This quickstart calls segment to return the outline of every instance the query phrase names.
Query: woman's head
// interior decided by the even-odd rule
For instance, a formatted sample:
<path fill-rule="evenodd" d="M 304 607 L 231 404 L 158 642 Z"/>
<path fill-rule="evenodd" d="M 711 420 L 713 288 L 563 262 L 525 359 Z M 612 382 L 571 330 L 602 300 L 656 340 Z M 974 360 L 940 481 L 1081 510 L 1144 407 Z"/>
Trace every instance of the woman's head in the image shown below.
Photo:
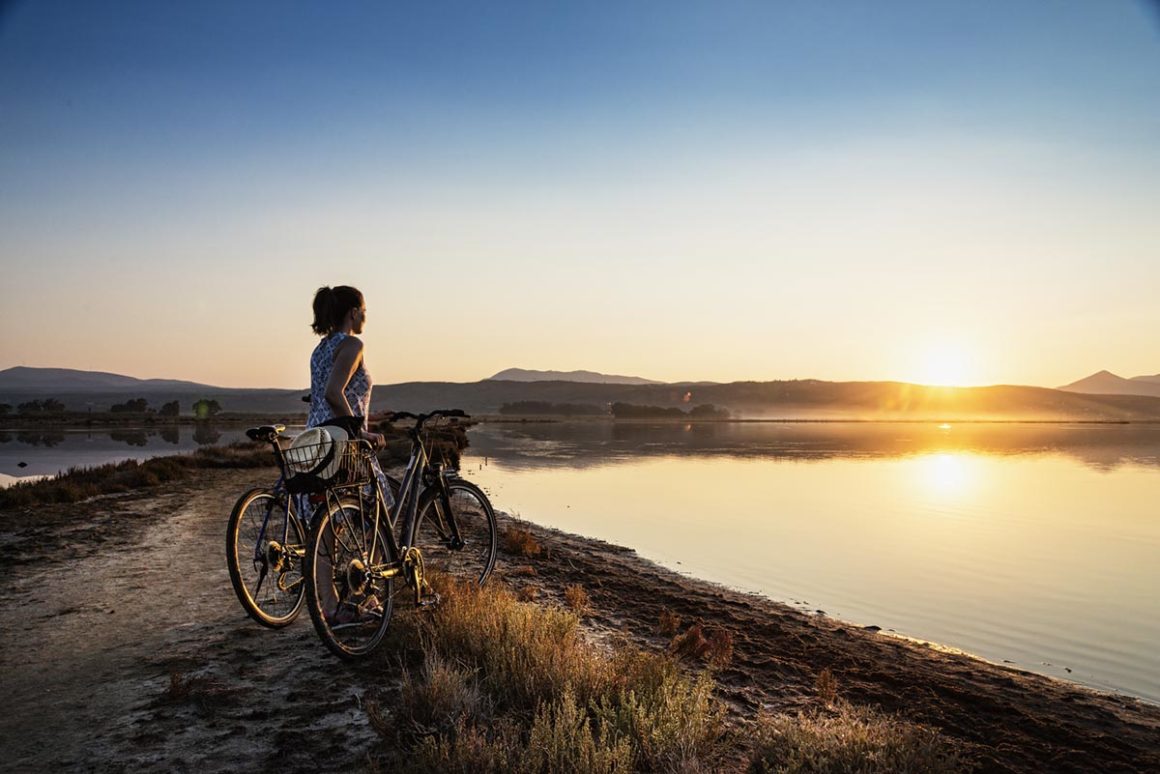
<path fill-rule="evenodd" d="M 349 326 L 352 333 L 361 333 L 365 319 L 365 307 L 362 293 L 356 288 L 349 286 L 338 286 L 334 287 L 322 287 L 316 292 L 313 303 L 314 320 L 311 327 L 318 335 L 328 335 Z"/>

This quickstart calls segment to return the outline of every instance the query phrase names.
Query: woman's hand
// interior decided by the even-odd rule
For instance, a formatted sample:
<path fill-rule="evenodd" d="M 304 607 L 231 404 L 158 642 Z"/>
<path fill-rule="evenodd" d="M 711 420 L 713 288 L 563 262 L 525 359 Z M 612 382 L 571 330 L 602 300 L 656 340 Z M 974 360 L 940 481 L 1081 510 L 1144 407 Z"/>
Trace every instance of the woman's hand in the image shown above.
<path fill-rule="evenodd" d="M 383 434 L 368 431 L 363 434 L 363 438 L 375 449 L 382 449 L 386 447 L 386 440 Z"/>

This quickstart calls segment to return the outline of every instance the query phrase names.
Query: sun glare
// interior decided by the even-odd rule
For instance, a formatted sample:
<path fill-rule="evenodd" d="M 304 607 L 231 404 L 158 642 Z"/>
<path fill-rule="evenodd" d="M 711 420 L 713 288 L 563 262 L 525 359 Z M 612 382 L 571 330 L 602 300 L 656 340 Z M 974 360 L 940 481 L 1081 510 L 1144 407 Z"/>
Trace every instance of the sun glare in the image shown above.
<path fill-rule="evenodd" d="M 958 497 L 967 493 L 973 486 L 975 475 L 972 463 L 966 455 L 951 453 L 938 453 L 924 456 L 917 460 L 917 476 L 927 490 L 940 497 Z"/>
<path fill-rule="evenodd" d="M 978 376 L 973 357 L 967 348 L 959 345 L 947 343 L 929 347 L 917 362 L 915 383 L 936 386 L 966 386 L 977 383 Z"/>

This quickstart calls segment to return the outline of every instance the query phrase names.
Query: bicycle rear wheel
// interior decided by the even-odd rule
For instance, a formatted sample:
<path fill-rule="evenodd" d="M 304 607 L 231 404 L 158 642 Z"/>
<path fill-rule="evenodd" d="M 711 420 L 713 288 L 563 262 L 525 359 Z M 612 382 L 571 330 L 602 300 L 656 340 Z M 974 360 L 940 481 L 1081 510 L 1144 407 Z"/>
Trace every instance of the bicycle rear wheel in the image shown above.
<path fill-rule="evenodd" d="M 305 533 L 288 499 L 276 496 L 270 489 L 256 488 L 244 493 L 235 505 L 229 519 L 226 538 L 226 557 L 232 585 L 244 610 L 254 621 L 271 628 L 281 628 L 291 623 L 300 612 L 304 597 L 301 555 L 305 548 Z"/>
<path fill-rule="evenodd" d="M 425 490 L 419 500 L 415 543 L 421 550 L 426 573 L 433 571 L 478 584 L 484 583 L 494 569 L 498 544 L 496 519 L 492 505 L 481 489 L 467 480 L 451 479 L 446 482 L 446 501 L 436 485 Z M 457 530 L 452 529 L 452 519 Z M 458 532 L 459 542 L 454 532 Z"/>
<path fill-rule="evenodd" d="M 349 660 L 367 656 L 380 644 L 388 628 L 393 610 L 393 578 L 383 578 L 379 572 L 393 560 L 385 520 L 376 521 L 373 514 L 363 514 L 357 500 L 343 500 L 323 507 L 315 514 L 306 555 L 305 569 L 307 606 L 319 637 L 330 651 L 341 658 Z"/>

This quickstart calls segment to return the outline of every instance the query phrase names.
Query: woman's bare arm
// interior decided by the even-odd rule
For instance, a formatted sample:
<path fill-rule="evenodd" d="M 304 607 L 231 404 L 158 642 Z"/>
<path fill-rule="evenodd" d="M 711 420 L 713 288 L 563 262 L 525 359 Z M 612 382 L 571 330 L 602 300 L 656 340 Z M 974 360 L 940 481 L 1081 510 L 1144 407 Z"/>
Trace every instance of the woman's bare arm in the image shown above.
<path fill-rule="evenodd" d="M 335 356 L 331 373 L 328 380 L 325 392 L 325 399 L 334 411 L 336 416 L 352 416 L 353 412 L 347 400 L 344 392 L 361 360 L 363 352 L 363 342 L 354 336 L 349 336 L 339 344 Z"/>

